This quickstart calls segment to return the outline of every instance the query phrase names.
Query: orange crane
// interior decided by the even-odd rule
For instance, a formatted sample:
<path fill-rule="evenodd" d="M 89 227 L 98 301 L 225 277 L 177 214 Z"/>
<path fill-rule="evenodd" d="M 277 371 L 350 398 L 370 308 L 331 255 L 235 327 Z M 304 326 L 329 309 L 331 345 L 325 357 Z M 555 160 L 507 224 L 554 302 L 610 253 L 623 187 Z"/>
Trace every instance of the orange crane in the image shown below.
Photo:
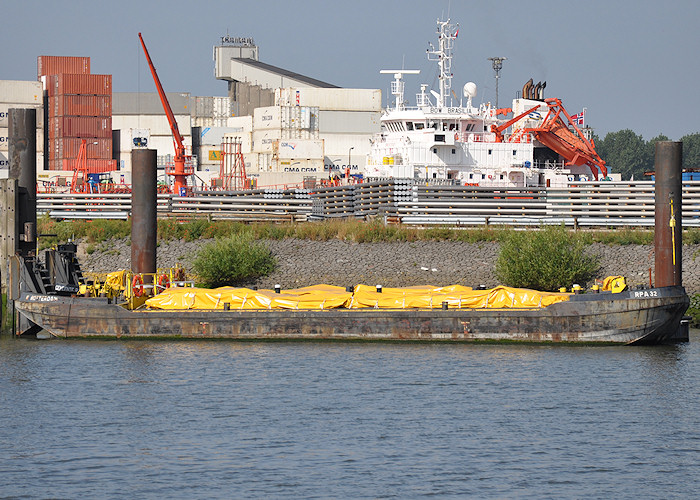
<path fill-rule="evenodd" d="M 187 158 L 183 138 L 179 131 L 177 123 L 164 91 L 141 34 L 140 32 L 138 36 L 144 51 L 149 66 L 160 98 L 172 132 L 175 152 L 173 167 L 166 167 L 166 173 L 173 176 L 174 180 L 173 185 L 173 190 L 176 195 L 185 196 L 187 189 L 187 176 L 193 174 L 194 170 L 192 166 L 186 166 Z"/>
<path fill-rule="evenodd" d="M 523 128 L 519 134 L 511 136 L 508 142 L 519 142 L 524 134 L 531 133 L 535 139 L 564 158 L 567 165 L 588 166 L 597 181 L 599 170 L 604 177 L 608 175 L 605 163 L 595 150 L 594 142 L 587 139 L 579 129 L 563 106 L 561 100 L 556 98 L 549 98 L 544 101 L 548 108 L 548 112 L 541 124 L 535 127 Z M 495 134 L 497 142 L 505 142 L 503 133 L 507 128 L 539 108 L 542 104 L 538 104 L 499 126 L 492 126 L 492 130 Z"/>

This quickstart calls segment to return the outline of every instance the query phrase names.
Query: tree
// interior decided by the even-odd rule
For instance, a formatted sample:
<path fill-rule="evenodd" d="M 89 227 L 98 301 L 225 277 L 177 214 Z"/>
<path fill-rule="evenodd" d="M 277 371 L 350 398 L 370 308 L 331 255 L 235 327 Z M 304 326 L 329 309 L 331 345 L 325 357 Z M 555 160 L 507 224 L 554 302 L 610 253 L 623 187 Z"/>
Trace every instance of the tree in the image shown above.
<path fill-rule="evenodd" d="M 683 142 L 683 159 L 682 164 L 683 168 L 693 168 L 697 169 L 700 168 L 700 133 L 694 133 L 683 136 L 680 140 Z"/>
<path fill-rule="evenodd" d="M 653 170 L 653 155 L 650 155 L 648 145 L 644 140 L 642 136 L 635 134 L 630 128 L 616 132 L 608 133 L 602 141 L 596 142 L 596 148 L 599 154 L 611 171 L 620 173 L 623 179 L 629 179 L 633 176 L 638 179 L 642 179 L 645 171 Z"/>

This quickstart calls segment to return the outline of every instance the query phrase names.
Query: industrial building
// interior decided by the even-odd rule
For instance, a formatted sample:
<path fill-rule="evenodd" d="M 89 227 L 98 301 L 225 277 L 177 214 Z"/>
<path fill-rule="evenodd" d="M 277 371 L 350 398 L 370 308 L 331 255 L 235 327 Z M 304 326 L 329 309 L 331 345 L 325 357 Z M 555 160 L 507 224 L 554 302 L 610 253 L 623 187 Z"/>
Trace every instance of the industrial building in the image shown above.
<path fill-rule="evenodd" d="M 193 170 L 192 183 L 198 187 L 220 186 L 222 164 L 227 153 L 224 144 L 235 144 L 247 176 L 258 186 L 297 184 L 309 179 L 327 179 L 338 174 L 360 174 L 364 167 L 372 136 L 380 131 L 381 91 L 373 89 L 346 89 L 261 62 L 258 48 L 251 39 L 225 36 L 214 49 L 214 76 L 227 83 L 227 96 L 193 96 L 187 92 L 166 94 L 190 160 L 188 167 Z M 131 151 L 135 148 L 149 148 L 158 150 L 159 180 L 169 182 L 165 171 L 175 152 L 170 125 L 157 93 L 128 93 L 110 92 L 111 131 L 100 130 L 100 134 L 111 133 L 111 146 L 107 156 L 102 152 L 99 158 L 113 162 L 112 180 L 117 183 L 131 184 Z M 48 115 L 50 97 L 47 91 L 48 72 L 62 70 L 68 63 L 53 56 L 39 56 L 39 82 L 0 82 L 0 168 L 7 167 L 7 110 L 12 107 L 34 107 L 38 109 L 38 180 L 62 184 L 71 179 L 73 162 L 62 155 L 59 161 L 49 162 L 49 158 L 58 158 L 54 144 L 44 132 L 44 121 Z M 64 126 L 59 131 L 78 141 L 81 132 L 75 125 L 103 116 L 62 117 L 60 123 L 72 124 L 72 128 Z M 73 64 L 65 71 L 77 71 L 72 67 L 79 63 L 83 79 L 97 75 L 89 75 L 89 58 L 62 58 Z M 99 140 L 92 134 L 88 139 L 88 150 Z M 109 97 L 92 94 L 92 99 Z M 52 101 L 52 109 L 60 103 Z"/>

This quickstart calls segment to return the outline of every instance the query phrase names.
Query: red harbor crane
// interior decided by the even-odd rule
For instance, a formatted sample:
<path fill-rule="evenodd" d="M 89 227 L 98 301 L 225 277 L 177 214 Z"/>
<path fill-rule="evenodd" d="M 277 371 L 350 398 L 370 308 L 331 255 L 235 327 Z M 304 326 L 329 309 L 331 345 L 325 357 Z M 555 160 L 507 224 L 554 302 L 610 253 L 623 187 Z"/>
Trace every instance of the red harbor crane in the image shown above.
<path fill-rule="evenodd" d="M 173 176 L 174 180 L 173 185 L 173 192 L 177 195 L 184 196 L 187 191 L 187 176 L 193 174 L 195 169 L 190 165 L 185 165 L 190 158 L 186 154 L 182 135 L 180 134 L 178 126 L 171 108 L 164 91 L 141 34 L 140 32 L 138 36 L 144 51 L 149 66 L 160 98 L 171 129 L 175 152 L 174 161 L 174 165 L 166 167 L 166 174 Z"/>
<path fill-rule="evenodd" d="M 595 150 L 595 146 L 592 140 L 587 139 L 564 108 L 560 99 L 554 98 L 547 98 L 544 102 L 548 107 L 548 113 L 537 127 L 528 127 L 521 129 L 519 134 L 515 134 L 506 142 L 519 142 L 525 134 L 531 133 L 535 139 L 564 158 L 567 165 L 588 166 L 597 181 L 600 173 L 605 177 L 608 173 L 604 162 Z M 505 142 L 503 132 L 509 127 L 538 109 L 542 105 L 538 104 L 499 126 L 492 126 L 492 130 L 496 135 L 497 142 Z"/>

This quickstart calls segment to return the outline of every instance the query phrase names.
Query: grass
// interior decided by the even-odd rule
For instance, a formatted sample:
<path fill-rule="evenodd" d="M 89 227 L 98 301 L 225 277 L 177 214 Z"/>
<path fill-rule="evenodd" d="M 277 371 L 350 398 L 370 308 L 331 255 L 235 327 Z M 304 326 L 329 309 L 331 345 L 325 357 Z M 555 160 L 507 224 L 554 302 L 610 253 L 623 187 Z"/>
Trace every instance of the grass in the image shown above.
<path fill-rule="evenodd" d="M 399 225 L 385 225 L 378 219 L 367 222 L 356 219 L 336 219 L 319 222 L 297 223 L 259 223 L 247 224 L 229 221 L 213 221 L 202 218 L 182 221 L 171 219 L 158 220 L 158 241 L 182 240 L 192 241 L 227 237 L 236 234 L 250 234 L 256 239 L 269 239 L 278 240 L 289 238 L 323 241 L 337 239 L 361 243 L 384 242 L 441 241 L 482 242 L 504 241 L 514 229 L 485 227 L 465 229 L 445 226 L 421 228 Z M 129 238 L 131 230 L 130 221 L 117 220 L 71 221 L 56 221 L 44 216 L 38 222 L 38 234 L 52 234 L 57 236 L 44 237 L 40 239 L 41 249 L 72 238 L 84 239 L 89 243 L 96 244 L 112 239 Z M 577 231 L 585 244 L 598 243 L 612 245 L 649 245 L 654 243 L 653 230 L 621 229 L 612 231 Z M 684 244 L 700 244 L 700 229 L 685 229 L 683 236 Z"/>

